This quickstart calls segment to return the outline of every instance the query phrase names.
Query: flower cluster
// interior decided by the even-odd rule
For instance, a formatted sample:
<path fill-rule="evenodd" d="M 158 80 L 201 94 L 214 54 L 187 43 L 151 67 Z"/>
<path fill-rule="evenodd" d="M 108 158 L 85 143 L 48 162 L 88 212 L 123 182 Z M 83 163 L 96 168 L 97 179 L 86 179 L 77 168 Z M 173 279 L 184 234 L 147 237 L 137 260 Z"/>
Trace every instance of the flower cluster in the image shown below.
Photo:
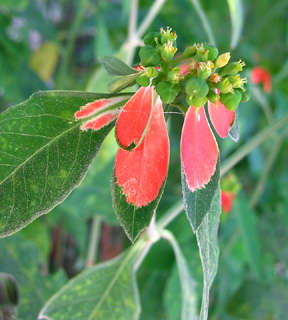
<path fill-rule="evenodd" d="M 110 87 L 114 93 L 137 82 L 141 87 L 131 98 L 125 94 L 98 100 L 85 106 L 75 115 L 76 119 L 87 119 L 81 128 L 97 130 L 117 119 L 115 135 L 120 148 L 117 153 L 112 180 L 112 192 L 114 205 L 117 217 L 124 228 L 129 238 L 133 241 L 144 228 L 148 226 L 162 194 L 167 175 L 169 159 L 169 140 L 165 123 L 164 110 L 171 106 L 179 109 L 185 116 L 182 132 L 181 144 L 182 179 L 185 208 L 194 232 L 199 227 L 205 214 L 209 211 L 212 199 L 219 185 L 219 152 L 216 140 L 208 122 L 204 105 L 208 102 L 208 114 L 216 132 L 223 138 L 227 136 L 235 121 L 235 110 L 241 102 L 248 101 L 250 94 L 247 79 L 239 77 L 245 62 L 230 62 L 230 52 L 218 55 L 218 49 L 209 44 L 204 43 L 191 45 L 175 57 L 177 50 L 177 34 L 168 27 L 166 31 L 162 29 L 157 33 L 151 33 L 145 36 L 144 44 L 139 53 L 141 65 L 134 69 L 119 61 L 114 63 L 112 58 L 103 59 L 103 63 L 109 73 L 119 75 L 120 68 L 123 75 L 120 79 L 115 79 Z M 204 194 L 206 201 L 201 207 L 203 212 L 194 219 L 190 219 L 188 211 L 192 210 L 196 190 L 210 193 L 209 198 Z M 127 223 L 130 218 L 131 224 Z"/>

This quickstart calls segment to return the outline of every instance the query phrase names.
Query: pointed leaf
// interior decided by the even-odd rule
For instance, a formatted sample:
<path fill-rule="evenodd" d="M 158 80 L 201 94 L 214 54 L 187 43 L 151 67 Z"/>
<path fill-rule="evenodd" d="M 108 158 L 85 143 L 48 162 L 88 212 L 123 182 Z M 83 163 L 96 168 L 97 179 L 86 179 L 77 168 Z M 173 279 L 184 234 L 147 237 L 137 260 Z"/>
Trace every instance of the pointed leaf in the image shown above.
<path fill-rule="evenodd" d="M 107 72 L 111 75 L 117 75 L 122 76 L 134 74 L 138 74 L 140 72 L 124 63 L 122 60 L 115 57 L 112 57 L 106 56 L 104 57 L 99 58 L 100 63 L 104 66 Z"/>
<path fill-rule="evenodd" d="M 136 79 L 138 76 L 138 74 L 133 74 L 125 76 L 118 78 L 114 80 L 109 83 L 107 88 L 109 92 L 114 93 L 116 93 L 134 85 L 135 83 L 136 85 Z"/>
<path fill-rule="evenodd" d="M 202 264 L 204 276 L 204 281 L 202 301 L 201 309 L 200 320 L 207 320 L 208 318 L 209 296 L 209 292 L 217 272 L 218 266 L 219 250 L 217 234 L 220 220 L 221 208 L 220 185 L 218 183 L 218 188 L 212 202 L 211 208 L 210 212 L 206 216 L 196 232 L 197 240 L 200 252 L 200 256 Z"/>
<path fill-rule="evenodd" d="M 121 319 L 130 320 L 138 320 L 140 311 L 139 297 L 132 260 L 135 255 L 134 247 L 127 253 L 122 254 L 114 259 L 97 265 L 83 272 L 71 281 L 49 301 L 40 313 L 38 319 L 49 319 L 58 320 L 63 319 L 76 320 L 80 319 L 95 320 Z"/>
<path fill-rule="evenodd" d="M 234 122 L 235 116 L 235 112 L 231 110 L 226 109 L 226 107 L 218 100 L 216 104 L 212 103 L 213 102 L 208 101 L 208 108 L 209 116 L 214 128 L 218 134 L 221 138 L 225 138 L 226 137 Z"/>
<path fill-rule="evenodd" d="M 181 320 L 197 319 L 197 304 L 196 283 L 190 275 L 188 266 L 185 258 L 177 241 L 171 232 L 165 229 L 162 233 L 163 238 L 169 241 L 172 246 L 175 256 L 181 284 L 182 304 Z"/>
<path fill-rule="evenodd" d="M 112 193 L 114 206 L 117 217 L 129 238 L 132 242 L 136 239 L 140 232 L 149 226 L 151 219 L 161 197 L 165 183 L 168 168 L 169 156 L 169 140 L 160 98 L 159 97 L 153 109 L 151 119 L 145 136 L 140 146 L 134 149 L 130 152 L 119 148 L 116 158 L 114 173 L 112 179 Z"/>
<path fill-rule="evenodd" d="M 117 121 L 115 129 L 116 131 L 116 138 L 120 146 L 124 149 L 130 150 L 136 147 L 138 143 L 142 140 L 144 131 L 147 127 L 151 115 L 153 100 L 153 87 L 141 87 L 130 99 L 125 105 Z"/>
<path fill-rule="evenodd" d="M 23 103 L 9 109 L 0 115 L 0 168 L 0 209 L 0 237 L 8 235 L 22 228 L 39 216 L 48 212 L 67 197 L 70 193 L 83 179 L 103 140 L 113 126 L 113 123 L 96 132 L 90 131 L 81 131 L 80 127 L 83 121 L 75 121 L 73 114 L 83 106 L 98 99 L 111 97 L 111 95 L 102 95 L 77 92 L 51 91 L 36 94 Z"/>
<path fill-rule="evenodd" d="M 204 107 L 200 107 L 197 112 L 195 106 L 189 108 L 184 121 L 181 139 L 181 156 L 182 164 L 188 187 L 193 192 L 197 189 L 203 188 L 210 180 L 216 169 L 216 165 L 218 157 L 218 146 L 207 120 Z"/>
<path fill-rule="evenodd" d="M 235 111 L 235 115 L 234 122 L 231 129 L 230 130 L 228 134 L 229 134 L 230 138 L 236 142 L 239 140 L 240 134 L 239 117 L 239 112 L 237 108 Z"/>
<path fill-rule="evenodd" d="M 204 187 L 206 188 L 197 189 L 192 193 L 187 184 L 185 173 L 182 166 L 181 176 L 182 174 L 182 188 L 184 204 L 185 210 L 189 221 L 194 232 L 198 229 L 202 222 L 205 217 L 210 211 L 213 198 L 217 189 L 220 178 L 220 162 L 218 157 L 218 159 L 215 172 L 211 178 L 210 182 Z"/>

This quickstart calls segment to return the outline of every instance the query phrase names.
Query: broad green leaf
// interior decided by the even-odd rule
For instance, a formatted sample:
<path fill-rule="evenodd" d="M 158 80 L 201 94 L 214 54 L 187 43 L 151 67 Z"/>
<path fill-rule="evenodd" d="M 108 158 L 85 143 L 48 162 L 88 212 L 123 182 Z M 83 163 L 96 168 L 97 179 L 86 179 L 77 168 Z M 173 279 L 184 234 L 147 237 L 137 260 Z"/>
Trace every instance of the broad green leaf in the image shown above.
<path fill-rule="evenodd" d="M 132 243 L 136 240 L 140 233 L 150 225 L 151 220 L 160 200 L 163 193 L 164 187 L 166 182 L 166 178 L 160 189 L 158 195 L 155 200 L 154 200 L 145 206 L 139 207 L 136 206 L 131 203 L 127 203 L 125 194 L 123 193 L 123 189 L 117 184 L 117 180 L 115 174 L 115 167 L 112 174 L 111 184 L 113 204 L 117 218 L 118 219 L 126 234 Z"/>
<path fill-rule="evenodd" d="M 114 124 L 112 124 L 96 132 L 79 130 L 83 121 L 74 121 L 74 113 L 86 104 L 100 98 L 110 97 L 111 95 L 61 91 L 35 93 L 30 99 L 8 110 L 0 115 L 1 126 L 0 131 L 0 195 L 0 237 L 6 236 L 22 228 L 39 216 L 50 211 L 54 207 L 65 199 L 73 189 L 79 185 L 85 175 L 103 140 Z"/>
<path fill-rule="evenodd" d="M 124 89 L 134 85 L 136 83 L 136 79 L 138 76 L 138 74 L 132 74 L 130 75 L 124 76 L 120 78 L 118 78 L 110 82 L 107 87 L 109 92 L 114 93 L 118 92 Z"/>
<path fill-rule="evenodd" d="M 82 319 L 93 320 L 91 319 L 104 320 L 117 319 L 134 320 L 138 319 L 140 311 L 139 299 L 134 270 L 133 269 L 133 259 L 139 248 L 139 242 L 127 252 L 122 254 L 114 259 L 97 265 L 83 272 L 72 280 L 47 303 L 40 313 L 38 319 L 49 319 L 58 320 L 62 319 L 77 320 Z"/>
<path fill-rule="evenodd" d="M 241 237 L 243 238 L 245 246 L 245 250 L 247 254 L 249 264 L 256 275 L 260 280 L 263 275 L 263 271 L 261 266 L 260 249 L 258 236 L 258 232 L 256 226 L 256 219 L 255 212 L 249 208 L 247 201 L 240 195 L 238 199 L 235 200 L 233 205 L 239 225 L 241 233 Z"/>
<path fill-rule="evenodd" d="M 196 190 L 192 193 L 187 184 L 185 174 L 183 167 L 181 168 L 183 196 L 185 209 L 188 218 L 194 232 L 198 229 L 202 222 L 209 212 L 212 205 L 212 202 L 218 186 L 220 178 L 220 168 L 219 157 L 218 159 L 215 171 L 208 184 L 204 187 Z"/>
<path fill-rule="evenodd" d="M 182 308 L 181 315 L 177 316 L 177 319 L 186 320 L 193 319 L 197 319 L 197 305 L 196 292 L 195 290 L 196 284 L 193 278 L 190 276 L 188 266 L 185 258 L 182 253 L 181 249 L 177 241 L 173 235 L 170 231 L 164 230 L 162 233 L 162 237 L 169 241 L 174 251 L 175 256 L 179 274 L 181 284 L 182 304 Z"/>
<path fill-rule="evenodd" d="M 96 35 L 94 39 L 95 43 L 95 57 L 99 57 L 107 55 L 113 55 L 113 52 L 112 39 L 109 34 L 108 29 L 109 26 L 106 24 L 101 14 L 97 14 L 96 25 Z"/>
<path fill-rule="evenodd" d="M 120 59 L 113 57 L 105 56 L 107 57 L 103 57 L 99 58 L 100 63 L 104 66 L 107 72 L 111 75 L 126 76 L 126 75 L 139 74 L 139 71 L 138 71 L 133 68 L 129 66 Z"/>
<path fill-rule="evenodd" d="M 208 318 L 209 296 L 209 292 L 212 284 L 217 272 L 218 264 L 219 251 L 218 240 L 217 236 L 220 219 L 221 208 L 220 186 L 218 182 L 218 187 L 215 195 L 213 199 L 210 212 L 205 216 L 201 224 L 196 232 L 197 241 L 198 243 L 203 270 L 204 278 L 202 301 L 201 309 L 200 320 L 207 320 Z"/>
<path fill-rule="evenodd" d="M 239 114 L 238 107 L 235 111 L 235 115 L 234 122 L 232 127 L 228 133 L 228 134 L 231 138 L 233 140 L 236 142 L 239 140 L 240 133 L 239 120 Z"/>
<path fill-rule="evenodd" d="M 0 239 L 0 268 L 1 272 L 9 273 L 14 277 L 17 282 L 19 289 L 19 297 L 18 316 L 20 319 L 31 320 L 35 320 L 40 310 L 44 305 L 46 301 L 66 283 L 66 277 L 62 271 L 52 276 L 45 276 L 41 274 L 39 266 L 40 260 L 40 254 L 37 248 L 32 242 L 26 240 L 18 234 L 5 239 Z"/>
<path fill-rule="evenodd" d="M 231 19 L 232 28 L 231 41 L 230 45 L 231 49 L 234 49 L 237 45 L 239 41 L 243 27 L 244 15 L 242 0 L 227 0 L 229 8 Z"/>

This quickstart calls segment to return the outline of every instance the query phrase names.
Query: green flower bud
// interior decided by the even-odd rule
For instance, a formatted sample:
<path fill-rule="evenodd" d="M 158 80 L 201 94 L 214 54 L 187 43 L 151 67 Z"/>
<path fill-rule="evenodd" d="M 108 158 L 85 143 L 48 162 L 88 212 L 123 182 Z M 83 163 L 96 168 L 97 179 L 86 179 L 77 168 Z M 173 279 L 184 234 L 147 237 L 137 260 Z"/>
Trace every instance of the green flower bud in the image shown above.
<path fill-rule="evenodd" d="M 148 45 L 141 48 L 139 54 L 141 60 L 141 64 L 145 67 L 153 66 L 157 66 L 161 62 L 161 58 L 160 56 L 155 50 L 152 46 Z"/>
<path fill-rule="evenodd" d="M 238 62 L 234 62 L 230 63 L 221 70 L 219 71 L 219 75 L 222 77 L 226 75 L 235 75 L 239 72 L 243 70 L 243 66 L 245 66 L 245 63 L 243 61 L 239 60 Z"/>
<path fill-rule="evenodd" d="M 148 67 L 150 68 L 146 68 L 144 73 L 148 78 L 152 78 L 157 77 L 158 73 L 159 73 L 157 69 L 154 67 Z"/>
<path fill-rule="evenodd" d="M 213 103 L 216 104 L 217 102 L 218 99 L 219 101 L 220 97 L 214 90 L 209 90 L 208 94 L 207 95 L 207 99 Z"/>
<path fill-rule="evenodd" d="M 229 82 L 228 78 L 225 78 L 220 81 L 220 82 L 216 84 L 216 88 L 222 93 L 233 93 L 233 87 L 231 83 Z"/>
<path fill-rule="evenodd" d="M 191 77 L 187 82 L 185 87 L 186 93 L 190 96 L 194 96 L 198 98 L 202 98 L 206 96 L 209 90 L 209 87 L 207 83 L 202 79 L 198 77 Z"/>
<path fill-rule="evenodd" d="M 156 91 L 159 95 L 163 103 L 168 104 L 174 101 L 179 92 L 179 88 L 178 85 L 175 85 L 167 81 L 160 81 L 156 86 Z"/>
<path fill-rule="evenodd" d="M 237 90 L 235 90 L 234 93 L 229 93 L 225 94 L 221 93 L 220 96 L 220 102 L 229 110 L 236 110 L 242 98 L 242 94 Z"/>
<path fill-rule="evenodd" d="M 196 53 L 196 51 L 197 51 L 195 46 L 189 46 L 191 47 L 187 47 L 184 51 L 181 57 L 182 59 L 182 60 L 193 57 Z"/>
<path fill-rule="evenodd" d="M 172 61 L 177 50 L 177 48 L 173 46 L 173 45 L 172 41 L 168 41 L 168 43 L 166 43 L 162 46 L 160 50 L 161 54 L 161 56 L 164 62 L 168 62 Z"/>
<path fill-rule="evenodd" d="M 243 92 L 242 93 L 242 97 L 241 102 L 247 102 L 251 97 L 251 93 L 249 83 L 245 83 L 243 86 L 245 91 Z"/>
<path fill-rule="evenodd" d="M 207 62 L 208 60 L 208 58 L 209 50 L 204 48 L 201 44 L 197 49 L 196 56 L 195 55 L 195 60 L 197 60 L 199 62 Z"/>
<path fill-rule="evenodd" d="M 209 50 L 208 57 L 209 60 L 213 60 L 217 58 L 218 54 L 218 49 L 215 47 L 209 44 L 205 43 L 204 42 L 203 47 L 208 50 Z"/>
<path fill-rule="evenodd" d="M 162 27 L 160 30 L 160 40 L 162 44 L 168 43 L 170 40 L 176 47 L 176 43 L 177 35 L 175 31 L 174 32 L 170 32 L 172 31 L 172 28 L 171 28 L 167 26 L 166 32 Z"/>
<path fill-rule="evenodd" d="M 209 61 L 206 63 L 199 62 L 201 63 L 199 63 L 199 67 L 198 71 L 199 77 L 203 78 L 201 79 L 206 79 L 212 74 L 212 70 L 214 66 L 213 62 Z"/>
<path fill-rule="evenodd" d="M 157 47 L 155 46 L 159 43 L 158 36 L 159 38 L 159 33 L 155 32 L 151 32 L 153 33 L 148 33 L 144 38 L 144 43 L 145 45 L 149 45 L 153 47 Z"/>
<path fill-rule="evenodd" d="M 200 98 L 196 98 L 198 97 L 186 95 L 186 101 L 189 106 L 196 106 L 198 108 L 205 105 L 207 101 L 207 98 L 206 97 Z"/>
<path fill-rule="evenodd" d="M 181 78 L 180 68 L 178 67 L 176 67 L 172 69 L 168 74 L 168 80 L 172 83 L 179 83 L 179 82 Z"/>
<path fill-rule="evenodd" d="M 226 66 L 229 61 L 231 56 L 230 53 L 231 52 L 226 52 L 228 53 L 221 54 L 217 59 L 215 63 L 215 67 L 217 68 L 221 68 L 225 66 Z"/>
<path fill-rule="evenodd" d="M 238 88 L 244 90 L 245 90 L 244 88 L 244 84 L 247 83 L 247 79 L 245 78 L 241 79 L 239 74 L 237 74 L 233 76 L 228 76 L 229 81 L 233 86 L 233 88 Z"/>
<path fill-rule="evenodd" d="M 148 87 L 150 83 L 150 79 L 146 76 L 145 75 L 141 75 L 137 77 L 136 80 L 137 84 L 141 86 Z"/>

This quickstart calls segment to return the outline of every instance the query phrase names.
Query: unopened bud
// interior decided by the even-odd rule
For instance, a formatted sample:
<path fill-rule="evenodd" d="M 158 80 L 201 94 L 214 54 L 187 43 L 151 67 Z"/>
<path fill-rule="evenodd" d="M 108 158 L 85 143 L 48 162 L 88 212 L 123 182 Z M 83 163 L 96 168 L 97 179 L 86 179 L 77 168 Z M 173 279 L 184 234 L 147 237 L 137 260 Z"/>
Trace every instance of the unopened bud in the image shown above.
<path fill-rule="evenodd" d="M 216 59 L 215 66 L 217 68 L 221 68 L 225 66 L 226 66 L 229 61 L 231 56 L 230 53 L 231 52 L 227 52 L 223 54 L 222 54 Z"/>
<path fill-rule="evenodd" d="M 163 103 L 168 104 L 174 101 L 179 92 L 179 88 L 178 85 L 175 85 L 167 81 L 160 81 L 156 86 L 156 91 L 159 95 Z"/>
<path fill-rule="evenodd" d="M 217 102 L 218 99 L 219 101 L 220 97 L 214 90 L 209 90 L 208 94 L 207 95 L 207 99 L 213 103 L 216 104 Z"/>
<path fill-rule="evenodd" d="M 157 76 L 158 74 L 158 70 L 154 67 L 149 67 L 151 68 L 146 68 L 144 73 L 146 77 L 147 76 L 149 78 L 153 78 Z"/>
<path fill-rule="evenodd" d="M 229 93 L 225 94 L 221 93 L 220 96 L 220 102 L 229 110 L 236 110 L 242 98 L 242 94 L 237 90 L 235 90 L 234 93 Z"/>
<path fill-rule="evenodd" d="M 201 46 L 198 46 L 196 55 L 195 57 L 198 62 L 207 62 L 208 60 L 208 58 L 209 50 L 203 47 L 203 45 L 199 45 Z"/>
<path fill-rule="evenodd" d="M 186 93 L 190 96 L 195 96 L 198 98 L 202 98 L 206 96 L 209 90 L 209 87 L 207 83 L 202 79 L 198 77 L 191 77 L 187 82 L 185 87 L 186 91 Z"/>
<path fill-rule="evenodd" d="M 150 79 L 146 76 L 143 74 L 139 76 L 136 79 L 137 84 L 144 87 L 148 87 L 150 83 Z"/>
<path fill-rule="evenodd" d="M 189 46 L 191 47 L 187 47 L 184 51 L 182 57 L 184 59 L 190 58 L 194 56 L 196 53 L 196 47 L 194 46 Z"/>
<path fill-rule="evenodd" d="M 231 75 L 235 75 L 239 72 L 242 71 L 245 64 L 243 61 L 239 60 L 238 62 L 234 62 L 230 63 L 221 70 L 219 72 L 220 76 Z"/>
<path fill-rule="evenodd" d="M 202 79 L 206 79 L 211 75 L 212 71 L 212 69 L 214 66 L 213 62 L 209 61 L 206 63 L 201 63 L 200 61 L 199 66 L 198 73 L 200 78 L 201 77 Z"/>
<path fill-rule="evenodd" d="M 228 76 L 229 81 L 233 86 L 233 88 L 238 88 L 244 90 L 244 84 L 247 83 L 247 79 L 245 78 L 241 79 L 239 74 L 237 74 L 233 76 Z"/>
<path fill-rule="evenodd" d="M 148 45 L 141 48 L 139 54 L 141 60 L 141 64 L 145 67 L 153 66 L 157 66 L 161 62 L 161 58 L 160 56 L 155 50 L 152 46 Z"/>
<path fill-rule="evenodd" d="M 251 97 L 251 93 L 249 84 L 248 82 L 243 85 L 245 91 L 243 92 L 242 93 L 242 97 L 241 102 L 247 102 Z"/>
<path fill-rule="evenodd" d="M 166 43 L 162 46 L 161 51 L 161 56 L 164 62 L 168 62 L 172 61 L 177 50 L 177 48 L 173 46 L 173 45 L 172 41 L 168 41 L 168 43 Z"/>
<path fill-rule="evenodd" d="M 186 95 L 186 101 L 189 106 L 196 106 L 197 108 L 201 107 L 205 105 L 207 101 L 207 98 L 206 97 L 200 98 L 196 98 L 198 97 Z"/>
<path fill-rule="evenodd" d="M 228 78 L 225 78 L 222 80 L 218 83 L 217 82 L 216 88 L 222 93 L 230 93 L 228 92 L 232 93 L 233 91 L 233 87 L 231 83 L 229 82 Z"/>
<path fill-rule="evenodd" d="M 145 45 L 149 45 L 153 47 L 156 47 L 157 43 L 155 39 L 157 39 L 158 41 L 159 33 L 155 32 L 153 32 L 148 34 L 144 37 L 144 43 Z"/>
<path fill-rule="evenodd" d="M 215 47 L 209 44 L 205 43 L 204 42 L 203 47 L 209 51 L 208 55 L 208 59 L 211 60 L 213 60 L 217 58 L 218 54 L 218 49 Z"/>

